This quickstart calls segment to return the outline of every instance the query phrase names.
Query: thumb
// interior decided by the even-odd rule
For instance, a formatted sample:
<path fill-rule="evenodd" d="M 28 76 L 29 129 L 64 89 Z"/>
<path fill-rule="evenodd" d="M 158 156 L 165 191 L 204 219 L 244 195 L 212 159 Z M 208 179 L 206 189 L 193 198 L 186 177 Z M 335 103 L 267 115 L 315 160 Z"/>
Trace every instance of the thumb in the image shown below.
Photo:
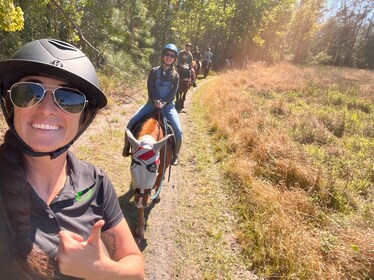
<path fill-rule="evenodd" d="M 91 233 L 88 239 L 87 240 L 87 244 L 96 247 L 100 245 L 101 229 L 105 223 L 104 220 L 100 220 L 94 224 L 92 228 Z"/>

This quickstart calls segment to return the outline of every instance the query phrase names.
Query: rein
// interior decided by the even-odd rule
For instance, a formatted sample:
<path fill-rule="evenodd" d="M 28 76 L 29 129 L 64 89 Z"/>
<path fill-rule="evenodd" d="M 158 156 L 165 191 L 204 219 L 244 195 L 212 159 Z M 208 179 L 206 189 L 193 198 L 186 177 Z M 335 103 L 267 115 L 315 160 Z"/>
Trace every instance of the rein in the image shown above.
<path fill-rule="evenodd" d="M 163 163 L 162 176 L 156 193 L 152 196 L 151 200 L 152 200 L 156 199 L 159 195 L 160 194 L 164 179 L 166 168 L 167 149 L 168 142 L 165 143 L 164 152 L 164 159 Z M 167 120 L 165 116 L 164 115 L 163 110 L 161 113 L 160 111 L 162 110 L 158 110 L 158 119 L 160 123 L 162 119 L 164 134 L 164 138 L 167 134 Z M 170 180 L 171 166 L 170 164 L 169 166 L 169 179 L 167 180 Z"/>

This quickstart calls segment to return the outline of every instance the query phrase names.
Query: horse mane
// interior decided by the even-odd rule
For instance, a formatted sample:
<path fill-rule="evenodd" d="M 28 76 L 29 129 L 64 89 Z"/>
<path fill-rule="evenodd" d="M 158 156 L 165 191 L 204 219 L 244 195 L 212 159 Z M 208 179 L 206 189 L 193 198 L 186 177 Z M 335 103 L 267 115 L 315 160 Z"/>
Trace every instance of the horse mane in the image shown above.
<path fill-rule="evenodd" d="M 163 135 L 161 127 L 158 121 L 155 117 L 150 117 L 152 118 L 147 119 L 142 125 L 138 133 L 138 139 L 143 136 L 146 135 L 150 135 L 155 138 L 156 142 L 157 141 L 163 138 Z"/>

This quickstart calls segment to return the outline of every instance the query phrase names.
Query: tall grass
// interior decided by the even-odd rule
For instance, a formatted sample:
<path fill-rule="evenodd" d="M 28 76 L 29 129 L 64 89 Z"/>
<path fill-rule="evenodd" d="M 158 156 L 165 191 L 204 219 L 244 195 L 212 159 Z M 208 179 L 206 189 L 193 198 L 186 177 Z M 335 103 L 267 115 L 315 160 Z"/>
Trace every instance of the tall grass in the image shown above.
<path fill-rule="evenodd" d="M 242 218 L 237 236 L 254 270 L 263 277 L 274 277 L 298 279 L 372 279 L 374 275 L 374 210 L 373 205 L 374 183 L 374 72 L 327 67 L 297 67 L 286 63 L 267 67 L 254 64 L 243 70 L 233 70 L 222 75 L 204 94 L 201 101 L 207 109 L 212 132 L 217 142 L 216 155 L 219 159 L 227 159 L 226 170 L 232 189 L 233 199 Z M 222 146 L 222 138 L 226 144 Z"/>

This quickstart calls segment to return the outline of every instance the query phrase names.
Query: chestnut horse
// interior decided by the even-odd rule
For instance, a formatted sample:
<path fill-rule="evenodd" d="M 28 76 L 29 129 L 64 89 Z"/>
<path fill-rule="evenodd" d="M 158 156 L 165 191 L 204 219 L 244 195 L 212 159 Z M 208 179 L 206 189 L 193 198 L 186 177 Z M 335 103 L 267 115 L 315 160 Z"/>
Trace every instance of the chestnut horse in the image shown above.
<path fill-rule="evenodd" d="M 153 198 L 156 204 L 160 201 L 160 192 L 163 181 L 165 177 L 166 170 L 170 163 L 173 154 L 171 137 L 174 134 L 167 134 L 164 138 L 165 132 L 161 123 L 156 116 L 152 116 L 144 121 L 140 128 L 134 137 L 131 131 L 126 128 L 126 132 L 131 148 L 131 165 L 130 170 L 135 202 L 138 210 L 138 224 L 135 230 L 135 237 L 139 240 L 144 237 L 145 227 L 144 209 L 147 205 L 152 189 L 155 189 L 155 194 Z"/>
<path fill-rule="evenodd" d="M 176 108 L 179 112 L 184 106 L 184 104 L 186 97 L 186 95 L 192 84 L 192 81 L 191 72 L 188 65 L 184 64 L 183 66 L 178 66 L 177 70 L 179 75 L 179 84 L 176 96 Z"/>

